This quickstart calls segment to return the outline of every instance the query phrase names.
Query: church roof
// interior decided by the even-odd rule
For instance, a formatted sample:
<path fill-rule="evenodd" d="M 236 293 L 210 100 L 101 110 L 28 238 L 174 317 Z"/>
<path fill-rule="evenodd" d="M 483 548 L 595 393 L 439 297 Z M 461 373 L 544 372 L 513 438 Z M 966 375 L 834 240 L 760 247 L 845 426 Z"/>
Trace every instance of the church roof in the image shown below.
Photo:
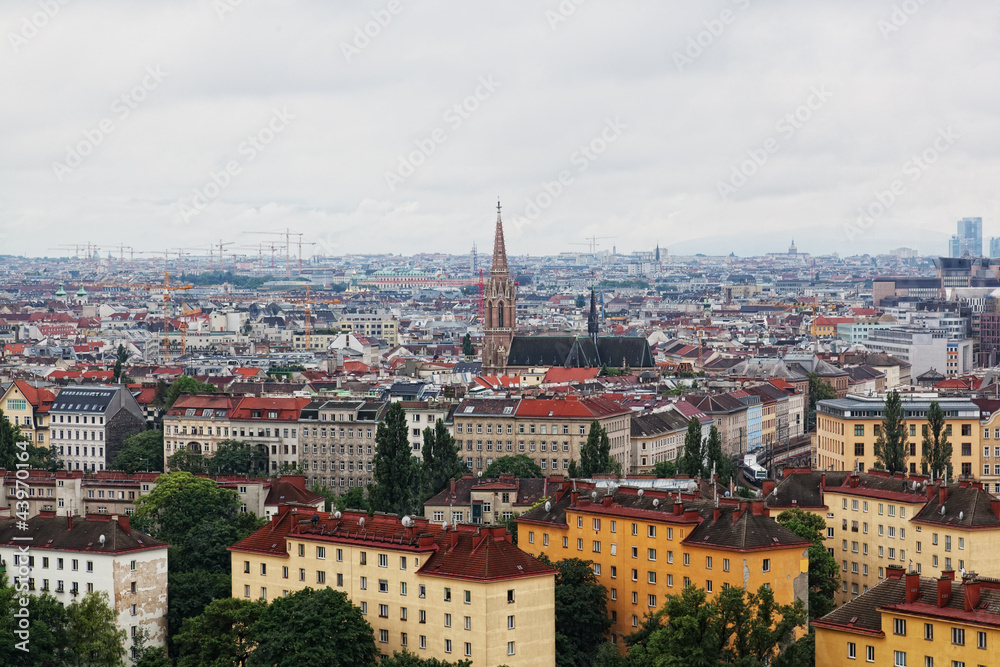
<path fill-rule="evenodd" d="M 596 342 L 589 337 L 563 336 L 514 336 L 508 355 L 507 366 L 558 366 L 570 368 L 593 368 L 605 365 L 617 368 L 654 368 L 655 364 L 648 343 L 645 338 L 633 337 L 598 337 Z"/>

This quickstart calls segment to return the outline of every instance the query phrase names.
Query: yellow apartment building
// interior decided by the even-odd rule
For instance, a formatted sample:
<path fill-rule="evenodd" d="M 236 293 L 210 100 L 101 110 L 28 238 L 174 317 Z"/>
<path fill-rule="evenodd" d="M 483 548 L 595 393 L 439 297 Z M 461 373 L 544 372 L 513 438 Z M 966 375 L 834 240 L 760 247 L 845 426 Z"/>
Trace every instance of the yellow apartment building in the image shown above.
<path fill-rule="evenodd" d="M 680 499 L 661 491 L 621 487 L 612 494 L 595 491 L 592 485 L 578 484 L 576 491 L 564 485 L 550 502 L 518 517 L 519 546 L 534 555 L 545 554 L 549 559 L 579 558 L 591 561 L 597 580 L 609 590 L 608 609 L 612 619 L 611 640 L 622 647 L 621 638 L 636 631 L 645 615 L 659 609 L 670 594 L 679 594 L 686 585 L 701 587 L 711 595 L 728 586 L 745 586 L 752 591 L 765 584 L 773 590 L 778 604 L 791 604 L 796 598 L 808 602 L 808 543 L 776 523 L 769 515 L 763 501 L 741 502 L 724 499 L 719 504 L 684 493 Z"/>
<path fill-rule="evenodd" d="M 1000 580 L 969 574 L 964 580 L 954 581 L 954 571 L 945 571 L 941 577 L 929 577 L 894 566 L 887 570 L 887 577 L 875 587 L 813 623 L 816 633 L 817 666 L 843 667 L 867 664 L 915 667 L 983 667 L 997 664 L 997 649 L 1000 644 Z"/>
<path fill-rule="evenodd" d="M 884 396 L 863 396 L 851 395 L 845 398 L 820 401 L 817 405 L 816 468 L 827 470 L 868 470 L 876 465 L 875 444 L 880 432 L 884 406 Z M 982 464 L 980 442 L 980 408 L 968 398 L 909 396 L 903 395 L 902 402 L 908 433 L 909 457 L 907 461 L 910 475 L 921 472 L 922 443 L 924 428 L 927 424 L 926 415 L 932 401 L 937 401 L 945 414 L 946 424 L 945 431 L 953 447 L 952 462 L 955 474 L 970 477 L 979 473 Z"/>
<path fill-rule="evenodd" d="M 959 570 L 1000 571 L 1000 501 L 993 498 L 980 483 L 964 480 L 946 486 L 931 483 L 923 476 L 890 476 L 884 470 L 862 473 L 785 468 L 785 478 L 774 488 L 771 483 L 765 483 L 766 502 L 774 513 L 796 507 L 818 514 L 826 520 L 826 547 L 840 566 L 842 583 L 836 602 L 843 603 L 863 594 L 884 580 L 889 567 L 911 568 L 918 573 L 954 569 Z"/>
<path fill-rule="evenodd" d="M 49 418 L 48 411 L 55 399 L 55 395 L 49 390 L 35 387 L 23 381 L 14 381 L 7 389 L 0 398 L 0 407 L 13 425 L 19 426 L 22 434 L 35 446 L 44 447 L 50 446 L 48 434 L 49 430 Z"/>
<path fill-rule="evenodd" d="M 283 506 L 269 524 L 231 547 L 233 597 L 268 600 L 309 587 L 328 587 L 344 591 L 373 627 L 376 645 L 384 656 L 405 649 L 421 657 L 452 661 L 471 660 L 474 664 L 549 667 L 555 662 L 554 594 L 555 571 L 521 551 L 508 538 L 505 527 L 483 527 L 463 524 L 453 528 L 431 523 L 425 519 L 379 514 L 370 517 L 361 512 L 327 513 Z"/>

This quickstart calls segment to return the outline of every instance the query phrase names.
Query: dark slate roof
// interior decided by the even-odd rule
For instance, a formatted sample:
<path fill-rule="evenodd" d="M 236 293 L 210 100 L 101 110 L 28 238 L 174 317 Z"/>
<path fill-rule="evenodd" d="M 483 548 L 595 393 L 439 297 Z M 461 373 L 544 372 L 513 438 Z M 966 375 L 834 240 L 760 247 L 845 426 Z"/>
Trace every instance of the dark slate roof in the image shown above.
<path fill-rule="evenodd" d="M 688 421 L 674 411 L 656 413 L 646 414 L 633 414 L 631 421 L 631 437 L 650 437 L 682 430 L 687 428 Z"/>
<path fill-rule="evenodd" d="M 456 409 L 454 414 L 457 416 L 476 415 L 502 415 L 513 416 L 521 399 L 489 398 L 464 399 Z"/>
<path fill-rule="evenodd" d="M 453 494 L 450 487 L 444 490 L 425 502 L 425 506 L 440 506 L 452 503 L 460 505 L 468 505 L 471 501 L 473 491 L 484 491 L 495 490 L 508 491 L 514 494 L 512 505 L 532 505 L 545 495 L 547 490 L 550 495 L 556 486 L 549 486 L 546 478 L 475 478 L 468 476 L 455 481 L 455 489 Z"/>
<path fill-rule="evenodd" d="M 87 387 L 69 387 L 61 390 L 50 408 L 50 412 L 86 412 L 101 413 L 105 412 L 112 401 L 118 388 L 95 387 L 89 386 Z"/>
<path fill-rule="evenodd" d="M 598 337 L 596 345 L 590 337 L 562 336 L 514 336 L 508 356 L 508 366 L 558 366 L 574 368 L 591 368 L 606 365 L 612 367 L 649 368 L 656 367 L 646 338 L 636 337 Z"/>
<path fill-rule="evenodd" d="M 962 486 L 964 483 L 948 485 L 947 497 L 943 503 L 939 503 L 939 495 L 935 494 L 912 521 L 967 528 L 993 528 L 1000 527 L 1000 520 L 991 509 L 991 494 L 975 486 Z M 943 505 L 944 513 L 940 513 Z"/>
<path fill-rule="evenodd" d="M 135 529 L 125 530 L 118 521 L 111 521 L 111 515 L 102 515 L 98 517 L 90 516 L 85 518 L 77 516 L 71 518 L 72 529 L 68 529 L 67 517 L 36 516 L 28 520 L 28 531 L 19 529 L 15 518 L 0 518 L 0 545 L 13 546 L 24 543 L 13 538 L 31 537 L 30 546 L 34 549 L 46 549 L 92 553 L 116 553 L 161 548 L 169 545 Z M 100 542 L 100 535 L 106 536 L 103 547 Z"/>
<path fill-rule="evenodd" d="M 482 367 L 482 361 L 460 361 L 455 364 L 453 371 L 455 373 L 463 373 L 480 374 Z"/>
<path fill-rule="evenodd" d="M 768 507 L 776 509 L 787 509 L 795 507 L 816 508 L 825 507 L 821 489 L 822 471 L 808 471 L 789 474 L 776 485 L 772 493 L 767 494 L 765 500 Z M 826 473 L 827 484 L 841 484 L 849 473 L 844 471 L 831 471 Z"/>

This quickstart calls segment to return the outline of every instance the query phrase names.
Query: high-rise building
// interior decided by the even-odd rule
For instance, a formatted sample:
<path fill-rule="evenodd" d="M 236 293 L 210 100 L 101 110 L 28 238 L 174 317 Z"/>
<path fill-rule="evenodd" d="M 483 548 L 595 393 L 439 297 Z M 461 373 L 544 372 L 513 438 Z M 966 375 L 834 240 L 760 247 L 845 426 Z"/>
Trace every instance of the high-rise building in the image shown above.
<path fill-rule="evenodd" d="M 1000 237 L 991 237 L 989 244 L 989 256 L 992 258 L 1000 257 Z"/>
<path fill-rule="evenodd" d="M 966 217 L 957 222 L 957 233 L 949 242 L 949 252 L 952 257 L 959 257 L 966 256 L 979 257 L 983 256 L 982 235 L 982 217 Z"/>

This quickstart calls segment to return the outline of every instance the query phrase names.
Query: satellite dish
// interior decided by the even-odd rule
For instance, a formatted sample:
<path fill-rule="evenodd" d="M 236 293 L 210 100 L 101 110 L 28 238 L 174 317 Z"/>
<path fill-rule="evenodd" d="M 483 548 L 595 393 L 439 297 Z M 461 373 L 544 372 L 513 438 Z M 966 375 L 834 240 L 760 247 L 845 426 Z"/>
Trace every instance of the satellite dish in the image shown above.
<path fill-rule="evenodd" d="M 318 524 L 319 518 L 317 514 L 313 514 L 311 519 L 311 523 L 315 525 L 316 524 Z"/>
<path fill-rule="evenodd" d="M 959 519 L 960 521 L 964 519 L 964 511 L 960 511 L 959 514 Z"/>
<path fill-rule="evenodd" d="M 102 546 L 104 545 L 106 540 L 106 536 L 103 534 L 102 533 L 99 537 L 99 542 Z"/>
<path fill-rule="evenodd" d="M 359 526 L 363 527 L 365 524 L 365 518 L 363 517 L 361 517 L 358 521 Z"/>
<path fill-rule="evenodd" d="M 338 520 L 340 519 L 342 515 L 340 511 L 336 511 L 334 514 L 334 518 Z"/>
<path fill-rule="evenodd" d="M 546 500 L 545 505 L 545 509 L 546 513 L 552 512 L 551 511 L 551 502 Z"/>
<path fill-rule="evenodd" d="M 945 514 L 945 505 L 941 505 L 940 510 L 940 514 L 943 515 Z"/>
<path fill-rule="evenodd" d="M 727 490 L 724 495 L 726 497 L 730 497 L 731 494 L 730 491 Z"/>
<path fill-rule="evenodd" d="M 482 478 L 483 472 L 484 471 L 480 471 L 477 473 L 477 477 L 479 478 Z"/>
<path fill-rule="evenodd" d="M 408 516 L 403 516 L 401 520 L 402 525 L 405 527 L 409 527 L 412 525 L 412 521 L 410 517 Z"/>
<path fill-rule="evenodd" d="M 659 499 L 654 498 L 652 502 L 654 507 L 658 507 L 659 503 Z"/>
<path fill-rule="evenodd" d="M 596 490 L 594 490 L 591 492 L 591 496 L 592 500 L 596 501 L 598 495 Z"/>
<path fill-rule="evenodd" d="M 645 494 L 644 493 L 643 489 L 639 489 L 637 493 L 638 496 L 641 497 Z"/>

